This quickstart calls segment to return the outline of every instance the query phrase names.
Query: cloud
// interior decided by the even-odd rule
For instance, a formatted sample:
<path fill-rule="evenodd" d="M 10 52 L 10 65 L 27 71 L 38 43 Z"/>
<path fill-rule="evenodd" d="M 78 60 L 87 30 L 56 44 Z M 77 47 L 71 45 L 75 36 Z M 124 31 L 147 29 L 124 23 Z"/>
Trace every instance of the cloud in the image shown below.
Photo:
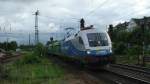
<path fill-rule="evenodd" d="M 47 26 L 49 26 L 49 31 L 52 32 L 58 32 L 59 31 L 59 27 L 53 23 L 51 23 Z"/>
<path fill-rule="evenodd" d="M 121 21 L 127 21 L 134 17 L 142 17 L 146 15 L 149 15 L 150 9 L 149 11 L 150 4 L 150 0 L 100 0 L 53 0 L 0 0 L 0 6 L 1 10 L 0 15 L 0 25 L 3 26 L 8 24 L 9 22 L 12 26 L 12 30 L 18 32 L 22 31 L 25 32 L 33 32 L 34 34 L 34 13 L 37 9 L 40 11 L 39 20 L 39 31 L 42 32 L 59 32 L 64 30 L 64 28 L 72 26 L 76 28 L 78 30 L 80 18 L 85 17 L 86 23 L 88 25 L 93 24 L 98 28 L 100 27 L 105 30 L 106 29 L 106 25 L 112 24 L 116 24 Z"/>
<path fill-rule="evenodd" d="M 0 0 L 0 2 L 10 2 L 21 3 L 25 3 L 23 2 L 29 3 L 38 1 L 40 0 Z"/>

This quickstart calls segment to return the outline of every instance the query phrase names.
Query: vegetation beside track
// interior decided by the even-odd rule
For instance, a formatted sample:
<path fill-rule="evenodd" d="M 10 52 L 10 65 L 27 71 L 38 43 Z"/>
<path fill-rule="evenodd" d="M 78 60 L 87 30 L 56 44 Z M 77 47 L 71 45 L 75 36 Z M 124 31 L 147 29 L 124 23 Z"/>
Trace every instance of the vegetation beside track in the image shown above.
<path fill-rule="evenodd" d="M 42 83 L 46 84 L 44 83 L 53 84 L 60 84 L 64 74 L 64 72 L 62 68 L 55 64 L 54 64 L 47 59 L 43 57 L 40 58 L 33 58 L 37 61 L 32 62 L 27 59 L 22 59 L 10 64 L 7 64 L 3 67 L 8 70 L 7 71 L 8 77 L 0 80 L 1 81 L 0 84 L 35 84 Z M 32 56 L 34 57 L 32 53 L 30 52 L 26 52 L 24 55 L 25 58 L 28 56 Z M 38 59 L 38 61 L 36 60 Z"/>
<path fill-rule="evenodd" d="M 22 58 L 17 60 L 17 61 L 9 63 L 3 65 L 3 68 L 4 72 L 5 72 L 3 76 L 0 80 L 0 84 L 100 84 L 98 83 L 102 81 L 100 81 L 93 79 L 93 77 L 87 75 L 86 73 L 79 70 L 71 69 L 66 66 L 64 66 L 55 62 L 54 64 L 54 60 L 48 59 L 46 57 L 43 52 L 45 52 L 45 49 L 43 45 L 41 44 L 37 46 L 35 50 L 31 52 L 32 51 L 24 51 L 22 55 Z M 35 53 L 40 50 L 42 52 Z"/>
<path fill-rule="evenodd" d="M 108 32 L 112 41 L 113 51 L 114 55 L 116 56 L 117 60 L 118 63 L 127 64 L 137 64 L 144 65 L 143 61 L 144 56 L 149 56 L 150 56 L 150 29 L 146 26 L 144 27 L 140 24 L 134 27 L 132 31 L 128 31 L 128 25 L 127 27 L 128 22 L 124 22 L 126 23 L 120 23 L 115 26 L 111 25 L 109 27 Z M 138 19 L 142 21 L 148 17 L 143 17 L 145 18 Z M 150 66 L 149 63 L 146 63 L 146 66 Z M 143 56 L 143 51 L 145 55 Z M 144 41 L 144 45 L 143 43 Z"/>
<path fill-rule="evenodd" d="M 116 63 L 123 64 L 138 64 L 138 56 L 132 55 L 134 56 L 128 55 L 116 55 Z"/>
<path fill-rule="evenodd" d="M 119 64 L 123 64 L 136 65 L 142 65 L 143 67 L 142 62 L 142 57 L 140 60 L 138 55 L 115 55 L 116 57 L 116 63 Z M 148 63 L 145 63 L 144 67 L 150 68 L 150 63 L 146 62 Z"/>
<path fill-rule="evenodd" d="M 2 77 L 1 75 L 0 84 L 37 84 L 41 83 L 52 84 L 60 84 L 63 78 L 64 74 L 64 69 L 59 66 L 53 63 L 48 59 L 47 59 L 45 55 L 46 51 L 46 49 L 42 44 L 38 44 L 34 50 L 32 51 L 27 51 L 22 54 L 22 58 L 10 63 L 4 64 L 2 67 L 4 71 L 3 72 L 2 71 L 3 75 Z"/>

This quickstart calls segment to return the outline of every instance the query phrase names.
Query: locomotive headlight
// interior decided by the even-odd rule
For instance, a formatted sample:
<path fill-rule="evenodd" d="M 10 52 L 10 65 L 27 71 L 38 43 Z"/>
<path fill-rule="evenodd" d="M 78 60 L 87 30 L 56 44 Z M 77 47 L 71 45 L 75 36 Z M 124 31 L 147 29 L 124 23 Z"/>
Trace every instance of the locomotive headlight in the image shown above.
<path fill-rule="evenodd" d="M 112 52 L 112 48 L 110 46 L 109 51 L 111 54 Z"/>
<path fill-rule="evenodd" d="M 110 49 L 110 53 L 112 53 L 112 49 Z"/>
<path fill-rule="evenodd" d="M 87 54 L 90 54 L 92 52 L 88 51 L 87 50 Z"/>

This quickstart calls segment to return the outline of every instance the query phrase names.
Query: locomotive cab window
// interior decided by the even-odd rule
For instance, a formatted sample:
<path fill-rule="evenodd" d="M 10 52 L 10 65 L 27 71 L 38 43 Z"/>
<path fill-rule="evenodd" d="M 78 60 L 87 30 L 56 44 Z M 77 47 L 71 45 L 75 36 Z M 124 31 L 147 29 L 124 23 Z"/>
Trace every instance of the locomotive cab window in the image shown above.
<path fill-rule="evenodd" d="M 81 37 L 79 37 L 79 43 L 82 44 L 83 44 L 83 41 Z"/>
<path fill-rule="evenodd" d="M 91 47 L 104 46 L 108 46 L 108 42 L 107 35 L 104 33 L 91 33 L 87 34 L 87 36 L 90 48 Z"/>

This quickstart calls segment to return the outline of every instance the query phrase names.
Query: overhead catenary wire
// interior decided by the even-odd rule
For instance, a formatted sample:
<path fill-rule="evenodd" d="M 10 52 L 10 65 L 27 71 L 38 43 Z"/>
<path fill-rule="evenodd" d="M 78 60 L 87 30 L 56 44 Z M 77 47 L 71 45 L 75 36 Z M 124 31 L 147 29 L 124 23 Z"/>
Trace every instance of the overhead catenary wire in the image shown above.
<path fill-rule="evenodd" d="M 96 12 L 97 10 L 103 6 L 108 2 L 108 0 L 103 1 L 102 3 L 99 4 L 97 7 L 87 13 L 87 14 L 84 15 L 85 16 L 85 18 L 88 17 L 90 15 Z M 45 17 L 45 19 L 49 19 L 49 21 L 55 20 L 58 19 L 59 21 L 61 21 L 61 23 L 65 22 L 66 18 L 62 18 L 60 19 L 52 16 L 45 16 L 45 15 L 40 15 L 41 17 Z M 74 20 L 77 21 L 78 23 L 81 18 L 84 18 L 84 17 L 80 17 L 80 18 L 74 17 L 74 16 L 72 16 L 69 18 L 67 17 L 69 21 L 73 21 Z M 64 21 L 62 22 L 62 21 Z M 57 22 L 57 21 L 56 21 Z M 59 23 L 60 23 L 60 22 Z"/>
<path fill-rule="evenodd" d="M 97 5 L 97 7 L 86 14 L 85 17 L 86 18 L 95 13 L 98 9 L 102 7 L 107 3 L 108 3 L 108 0 L 103 1 L 98 7 Z M 124 18 L 125 17 L 129 16 L 130 15 L 134 16 L 137 12 L 141 12 L 139 11 L 134 11 L 136 12 L 131 12 L 127 14 L 125 13 L 126 14 L 122 14 L 124 15 L 120 17 L 119 15 L 118 19 L 116 16 L 116 20 L 120 20 Z M 149 9 L 148 8 L 148 10 L 149 10 Z"/>
<path fill-rule="evenodd" d="M 105 5 L 108 1 L 109 0 L 106 0 L 104 1 L 97 6 L 97 7 L 90 11 L 86 14 L 85 13 L 85 17 L 87 17 L 92 14 L 94 13 L 100 8 Z"/>
<path fill-rule="evenodd" d="M 48 16 L 40 14 L 39 16 L 43 18 L 43 19 L 47 19 L 47 22 L 48 20 L 51 24 L 51 22 L 57 24 L 62 24 L 59 26 L 63 27 L 62 26 L 63 23 L 64 25 L 66 21 L 67 23 L 69 19 L 69 23 L 70 22 L 79 22 L 80 19 L 74 17 L 70 17 L 70 19 L 69 17 L 63 18 L 57 18 L 52 16 Z"/>
<path fill-rule="evenodd" d="M 68 18 L 70 17 L 64 18 L 57 18 L 52 16 L 40 15 L 38 16 L 43 17 L 46 19 L 51 20 L 49 21 L 54 20 L 61 20 L 59 21 L 67 19 L 75 20 L 79 20 L 79 18 L 74 17 L 72 17 Z"/>
<path fill-rule="evenodd" d="M 93 10 L 90 11 L 87 14 L 85 14 L 85 17 L 89 17 L 91 15 L 97 12 L 96 11 L 98 11 L 101 8 L 104 7 L 104 5 L 108 3 L 108 1 L 110 1 L 110 0 L 106 0 L 102 2 L 95 8 Z M 56 22 L 56 23 L 62 23 L 66 21 L 66 18 L 60 18 L 60 19 L 56 17 L 53 17 L 53 16 L 44 16 L 44 17 L 48 17 L 44 19 L 49 19 L 50 21 L 53 21 L 54 20 L 55 22 L 54 23 Z M 71 17 L 71 18 L 67 17 L 70 23 L 70 21 L 76 20 L 79 21 L 79 19 L 78 18 Z M 131 14 L 128 14 L 122 17 L 122 16 L 121 17 L 119 16 L 119 18 L 121 18 L 122 19 L 123 17 L 125 17 Z M 58 19 L 57 21 L 55 21 L 56 19 Z M 115 18 L 118 19 L 118 18 Z M 42 16 L 43 17 L 43 15 Z M 60 20 L 58 21 L 58 20 Z M 59 22 L 60 21 L 60 22 Z"/>
<path fill-rule="evenodd" d="M 140 10 L 138 11 L 131 12 L 122 16 L 118 18 L 115 19 L 119 20 L 123 20 L 121 19 L 124 18 L 130 15 L 135 16 L 135 14 L 138 14 L 136 13 L 141 11 Z M 149 11 L 150 11 L 150 9 L 146 9 Z M 134 18 L 136 17 L 131 17 Z"/>

